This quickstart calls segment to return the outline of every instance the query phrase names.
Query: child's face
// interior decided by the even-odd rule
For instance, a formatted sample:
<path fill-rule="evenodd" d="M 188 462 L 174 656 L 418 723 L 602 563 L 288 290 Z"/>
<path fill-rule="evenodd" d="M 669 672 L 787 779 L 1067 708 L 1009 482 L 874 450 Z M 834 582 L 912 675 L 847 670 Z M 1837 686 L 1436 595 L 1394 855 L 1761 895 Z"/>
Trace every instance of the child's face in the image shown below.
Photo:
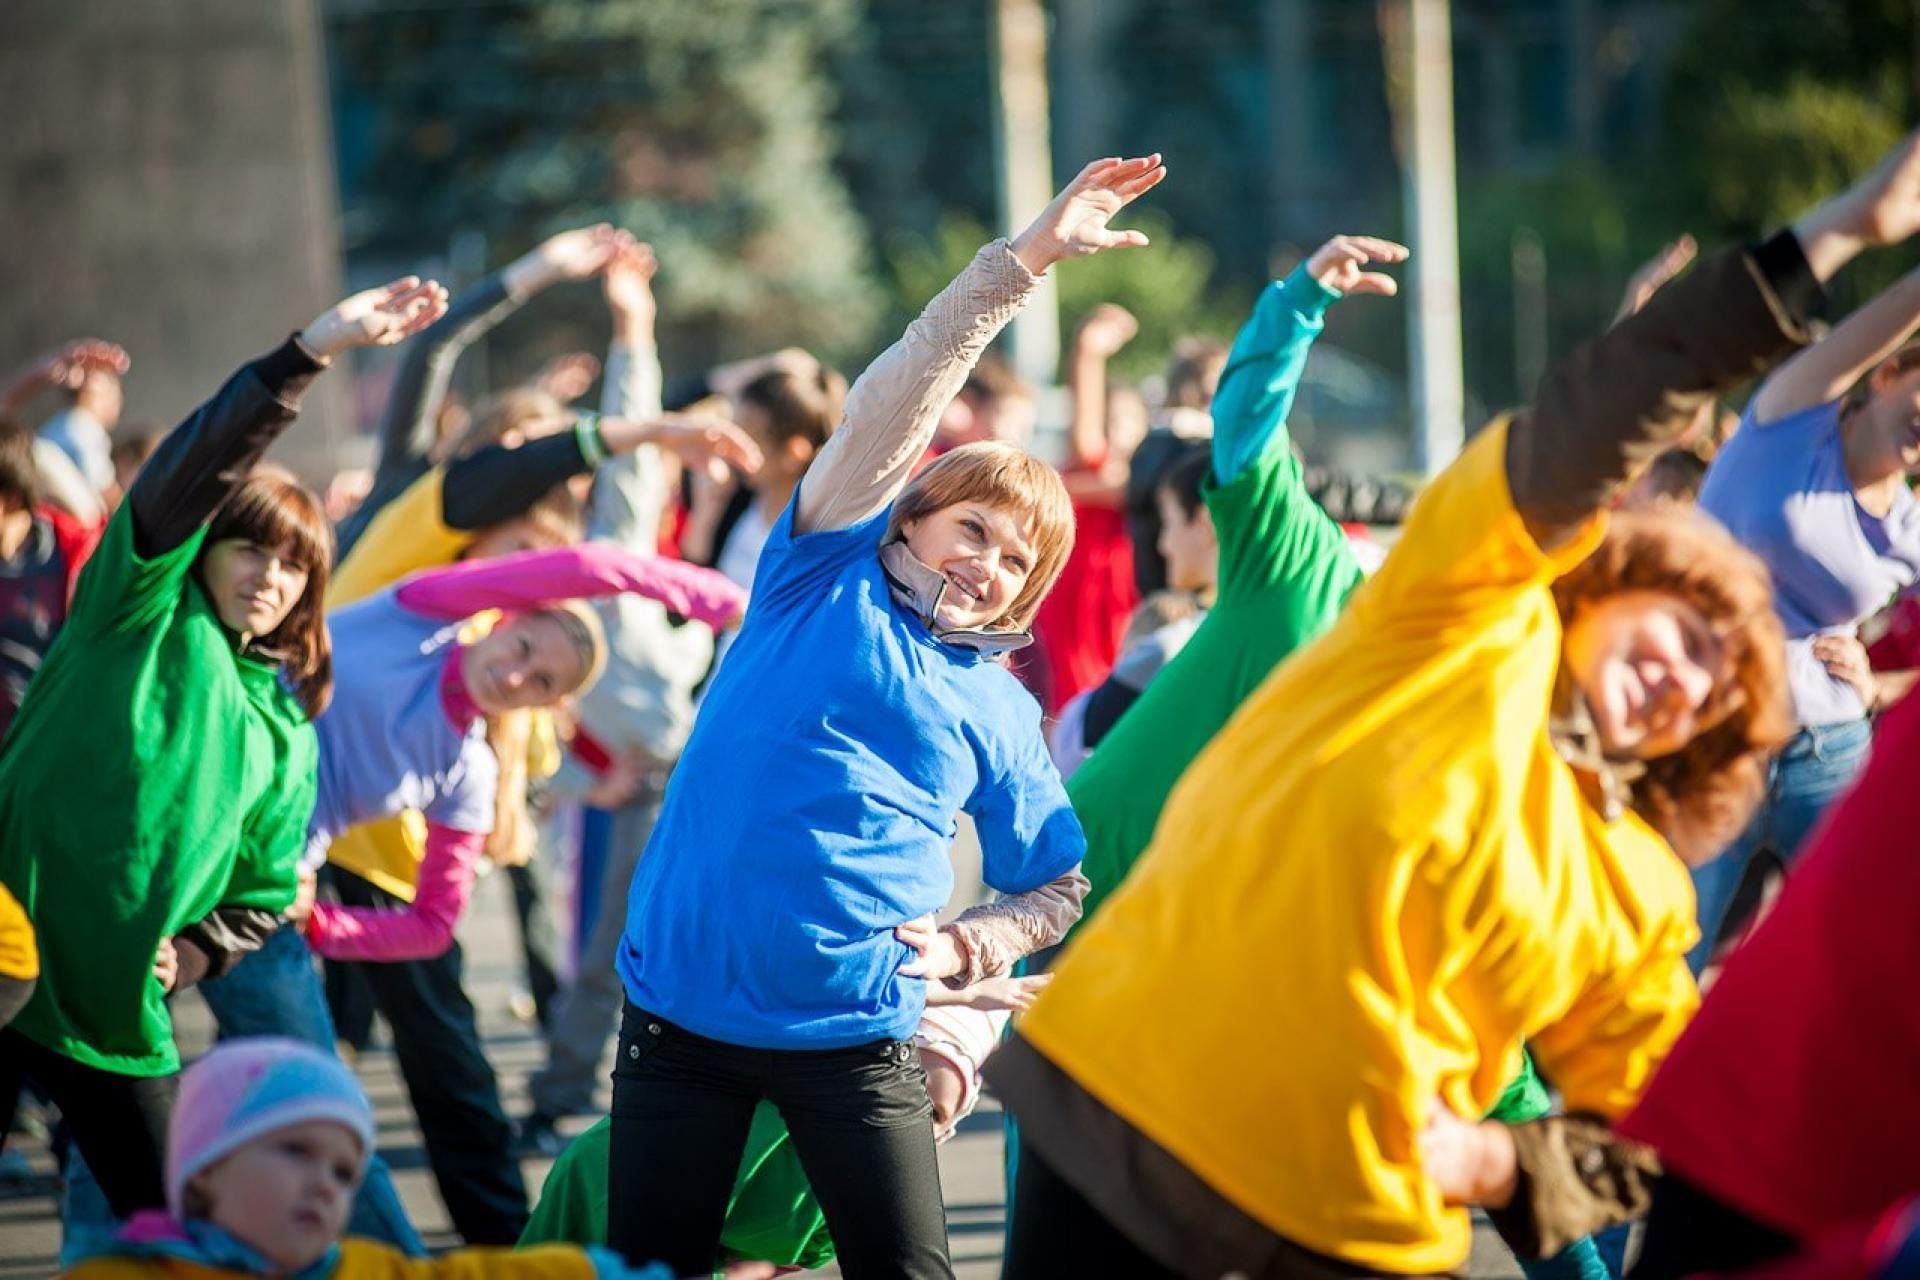
<path fill-rule="evenodd" d="M 211 1206 L 206 1217 L 229 1234 L 258 1251 L 283 1272 L 295 1272 L 315 1263 L 342 1237 L 365 1160 L 358 1137 L 345 1126 L 328 1121 L 314 1121 L 276 1130 L 244 1145 L 199 1174 L 193 1184 Z"/>
<path fill-rule="evenodd" d="M 1210 514 L 1203 504 L 1190 517 L 1178 497 L 1164 485 L 1155 492 L 1161 520 L 1157 549 L 1167 563 L 1167 583 L 1174 590 L 1201 593 L 1214 588 L 1218 572 L 1218 542 Z"/>
<path fill-rule="evenodd" d="M 1011 511 L 978 502 L 962 502 L 933 512 L 904 526 L 908 548 L 918 561 L 940 572 L 948 582 L 934 621 L 942 628 L 953 630 L 982 628 L 1003 618 L 1021 593 L 1037 562 L 1037 551 L 1030 541 L 1026 521 Z"/>

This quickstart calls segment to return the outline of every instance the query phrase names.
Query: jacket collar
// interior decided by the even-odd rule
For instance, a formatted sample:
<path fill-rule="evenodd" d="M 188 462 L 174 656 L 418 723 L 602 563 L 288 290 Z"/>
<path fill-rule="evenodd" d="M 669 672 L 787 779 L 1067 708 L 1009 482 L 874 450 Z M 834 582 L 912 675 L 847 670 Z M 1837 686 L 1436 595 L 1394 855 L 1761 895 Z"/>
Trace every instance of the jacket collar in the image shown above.
<path fill-rule="evenodd" d="M 915 558 L 901 538 L 880 546 L 879 557 L 894 603 L 920 620 L 940 643 L 988 657 L 1019 650 L 1033 643 L 1032 633 L 1022 630 L 955 629 L 942 630 L 935 620 L 942 597 L 950 585 L 943 574 Z"/>
<path fill-rule="evenodd" d="M 1549 738 L 1558 756 L 1573 769 L 1585 795 L 1606 822 L 1614 822 L 1633 806 L 1632 786 L 1647 772 L 1644 764 L 1635 760 L 1621 761 L 1605 756 L 1589 705 L 1563 668 L 1557 679 L 1548 724 Z"/>
<path fill-rule="evenodd" d="M 274 1265 L 257 1251 L 210 1222 L 196 1219 L 181 1220 L 161 1211 L 145 1211 L 132 1217 L 113 1239 L 90 1256 L 154 1257 L 171 1258 L 215 1270 L 265 1277 L 277 1275 Z M 337 1243 L 314 1263 L 282 1280 L 324 1280 L 332 1276 L 339 1262 L 340 1248 Z"/>

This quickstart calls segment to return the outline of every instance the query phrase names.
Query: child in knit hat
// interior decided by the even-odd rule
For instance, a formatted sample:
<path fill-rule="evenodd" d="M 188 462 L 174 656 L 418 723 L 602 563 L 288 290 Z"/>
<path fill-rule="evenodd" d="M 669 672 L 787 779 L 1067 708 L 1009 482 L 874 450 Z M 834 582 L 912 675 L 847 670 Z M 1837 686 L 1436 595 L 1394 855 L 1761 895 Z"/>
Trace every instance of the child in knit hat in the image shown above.
<path fill-rule="evenodd" d="M 609 1252 L 560 1246 L 514 1251 L 468 1248 L 434 1259 L 410 1259 L 382 1243 L 341 1239 L 352 1199 L 374 1144 L 374 1115 L 353 1074 L 336 1059 L 291 1038 L 255 1038 L 224 1042 L 185 1072 L 169 1126 L 165 1174 L 167 1210 L 139 1214 L 100 1252 L 65 1273 L 72 1280 L 169 1280 L 222 1275 L 330 1280 L 654 1280 L 670 1280 L 664 1267 L 630 1268 Z M 729 1271 L 729 1280 L 749 1280 L 772 1273 L 766 1268 Z"/>

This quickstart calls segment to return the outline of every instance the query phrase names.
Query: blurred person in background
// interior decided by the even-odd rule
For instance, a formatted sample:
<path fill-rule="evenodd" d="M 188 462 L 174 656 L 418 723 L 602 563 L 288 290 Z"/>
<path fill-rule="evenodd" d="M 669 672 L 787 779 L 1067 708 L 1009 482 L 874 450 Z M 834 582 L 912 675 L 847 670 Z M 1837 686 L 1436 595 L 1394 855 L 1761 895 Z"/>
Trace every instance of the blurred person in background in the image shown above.
<path fill-rule="evenodd" d="M 1189 337 L 1177 343 L 1167 371 L 1165 397 L 1152 426 L 1133 454 L 1126 494 L 1127 523 L 1133 546 L 1135 585 L 1141 597 L 1168 586 L 1165 564 L 1158 550 L 1160 522 L 1157 493 L 1168 468 L 1196 442 L 1202 444 L 1212 435 L 1211 405 L 1227 359 L 1227 345 L 1210 338 Z"/>

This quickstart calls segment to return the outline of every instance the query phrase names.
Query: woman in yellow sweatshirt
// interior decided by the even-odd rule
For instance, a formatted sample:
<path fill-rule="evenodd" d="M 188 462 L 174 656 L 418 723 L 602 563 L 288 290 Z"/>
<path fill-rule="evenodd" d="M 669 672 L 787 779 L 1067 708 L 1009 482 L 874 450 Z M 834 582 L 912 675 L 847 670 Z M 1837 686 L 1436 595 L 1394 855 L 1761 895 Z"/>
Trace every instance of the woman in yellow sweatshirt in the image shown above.
<path fill-rule="evenodd" d="M 1760 373 L 1802 342 L 1826 280 L 1864 244 L 1896 242 L 1920 227 L 1920 144 L 1911 141 L 1871 177 L 1765 243 L 1713 257 L 1551 370 L 1534 403 L 1487 428 L 1420 500 L 1395 551 L 1328 634 L 1275 671 L 1182 778 L 1136 871 L 1066 953 L 1054 982 L 986 1073 L 1021 1124 L 1023 1143 L 1007 1277 L 1067 1274 L 1313 1276 L 1447 1273 L 1467 1261 L 1468 1215 L 1445 1204 L 1418 1160 L 1418 1136 L 1435 1107 L 1482 1115 L 1517 1070 L 1524 1043 L 1572 1108 L 1616 1116 L 1636 1098 L 1698 1001 L 1683 958 L 1695 935 L 1687 860 L 1708 858 L 1737 831 L 1758 797 L 1765 753 L 1788 734 L 1781 639 L 1763 569 L 1714 525 L 1680 512 L 1605 517 L 1609 497 L 1686 427 L 1703 401 Z"/>

